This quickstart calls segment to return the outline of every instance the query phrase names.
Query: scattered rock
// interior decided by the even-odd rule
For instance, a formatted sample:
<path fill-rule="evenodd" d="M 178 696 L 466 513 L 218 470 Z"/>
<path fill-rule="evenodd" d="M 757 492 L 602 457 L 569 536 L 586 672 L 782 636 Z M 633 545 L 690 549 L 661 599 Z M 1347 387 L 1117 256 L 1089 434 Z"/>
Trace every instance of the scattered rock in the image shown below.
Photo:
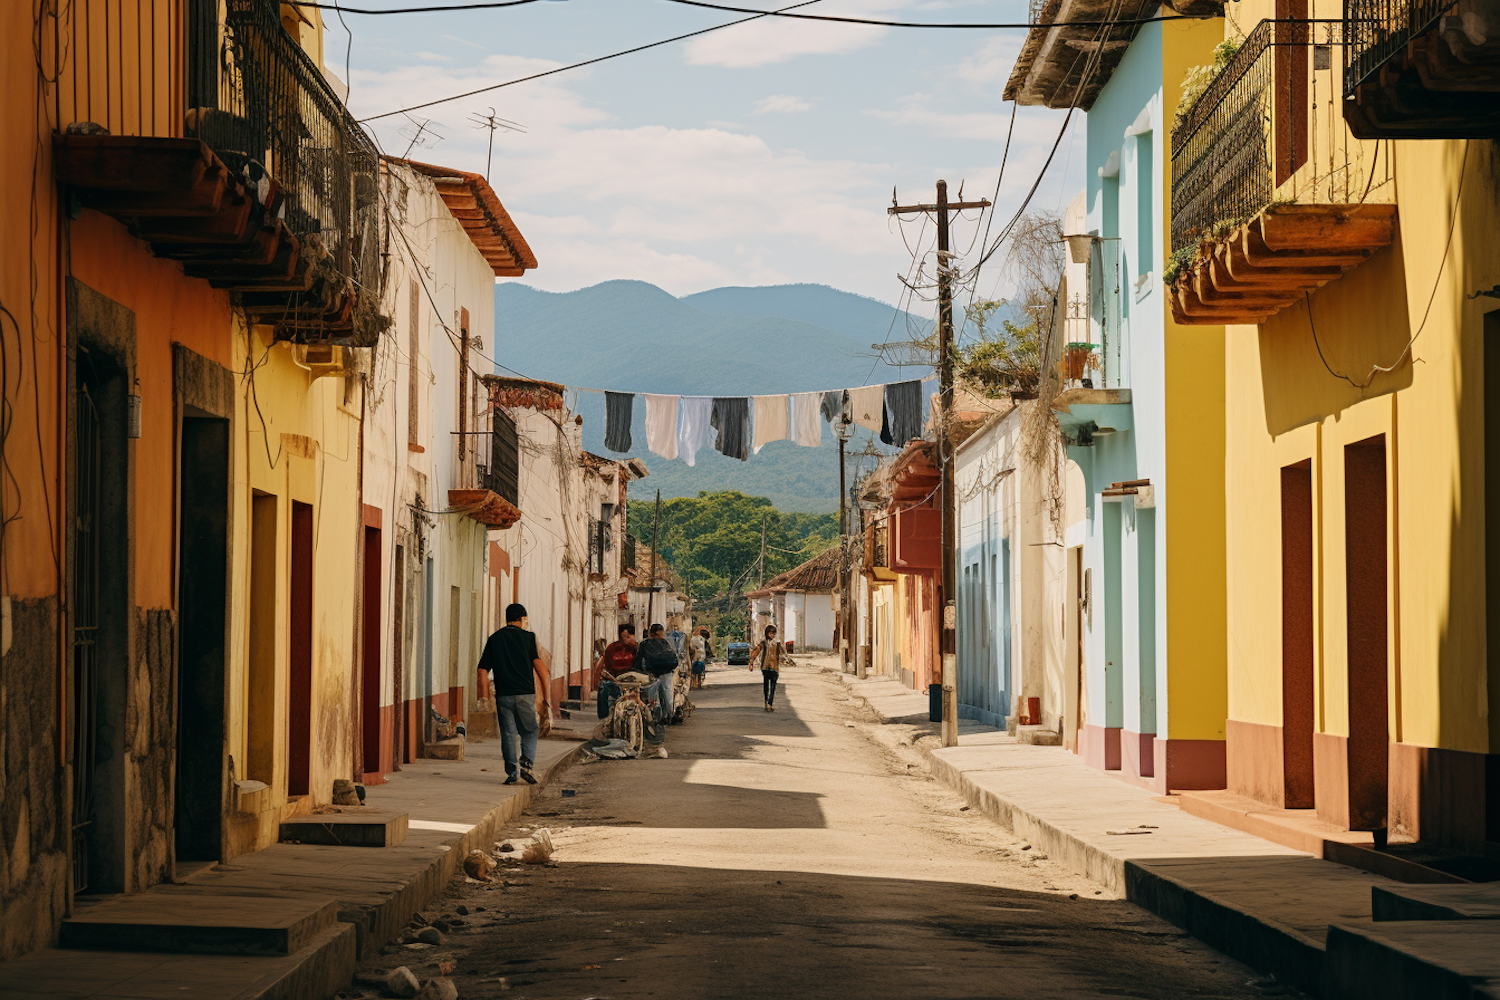
<path fill-rule="evenodd" d="M 432 947 L 432 945 L 424 942 L 413 942 L 402 945 L 404 948 L 414 951 L 421 951 L 426 950 Z"/>
<path fill-rule="evenodd" d="M 416 995 L 419 1000 L 458 1000 L 459 994 L 456 986 L 450 979 L 444 978 L 430 979 L 423 986 L 420 992 Z"/>
<path fill-rule="evenodd" d="M 445 977 L 451 975 L 454 971 L 456 967 L 456 961 L 452 960 L 447 960 L 436 963 L 439 976 Z"/>
<path fill-rule="evenodd" d="M 1019 849 L 1025 851 L 1032 849 L 1032 845 L 1028 843 L 1023 843 Z"/>
<path fill-rule="evenodd" d="M 1102 894 L 1102 890 L 1095 890 L 1093 894 L 1098 895 Z"/>
<path fill-rule="evenodd" d="M 410 922 L 415 925 L 424 926 L 428 924 L 429 920 L 420 912 L 415 912 Z"/>
<path fill-rule="evenodd" d="M 502 853 L 509 853 L 515 850 L 511 842 L 505 841 L 507 842 L 497 842 L 495 846 L 495 850 Z"/>
<path fill-rule="evenodd" d="M 844 724 L 846 728 L 855 728 L 855 724 L 851 721 L 845 720 Z"/>
<path fill-rule="evenodd" d="M 451 926 L 448 920 L 443 919 L 439 919 L 432 922 L 429 926 L 437 931 L 446 934 L 451 930 Z"/>
<path fill-rule="evenodd" d="M 469 908 L 465 905 L 460 904 L 456 908 L 456 913 L 462 916 L 467 916 L 470 912 Z"/>
<path fill-rule="evenodd" d="M 959 811 L 969 811 L 971 807 L 967 804 L 963 804 L 957 807 Z"/>
<path fill-rule="evenodd" d="M 482 851 L 476 849 L 470 851 L 464 860 L 463 866 L 466 875 L 480 881 L 488 881 L 492 870 L 496 865 L 495 861 Z"/>
<path fill-rule="evenodd" d="M 1067 897 L 1071 900 L 1076 900 L 1079 898 L 1077 893 L 1072 893 Z"/>
<path fill-rule="evenodd" d="M 1047 860 L 1049 855 L 1039 853 L 1034 855 L 1033 856 L 1033 860 Z"/>
<path fill-rule="evenodd" d="M 419 993 L 420 983 L 408 967 L 402 966 L 394 970 L 385 978 L 384 986 L 392 996 L 399 998 L 413 998 Z"/>
<path fill-rule="evenodd" d="M 429 926 L 423 928 L 416 933 L 415 937 L 418 942 L 424 943 L 430 945 L 440 945 L 444 943 L 444 936 L 442 932 L 435 927 Z"/>

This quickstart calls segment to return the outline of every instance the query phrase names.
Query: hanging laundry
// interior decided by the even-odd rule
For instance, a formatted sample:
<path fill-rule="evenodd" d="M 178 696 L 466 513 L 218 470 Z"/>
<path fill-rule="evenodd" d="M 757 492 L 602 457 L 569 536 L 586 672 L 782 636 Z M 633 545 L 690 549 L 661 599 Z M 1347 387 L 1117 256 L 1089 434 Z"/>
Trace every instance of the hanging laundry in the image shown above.
<path fill-rule="evenodd" d="M 888 420 L 888 431 L 882 434 L 882 440 L 902 448 L 907 442 L 922 435 L 923 423 L 921 383 L 918 379 L 885 385 L 884 402 Z"/>
<path fill-rule="evenodd" d="M 675 459 L 678 454 L 678 431 L 677 422 L 679 397 L 675 395 L 664 395 L 644 394 L 647 404 L 646 430 L 648 448 L 654 453 L 666 459 Z"/>
<path fill-rule="evenodd" d="M 821 428 L 820 411 L 822 400 L 822 393 L 799 393 L 791 396 L 791 426 L 790 437 L 797 445 L 817 447 L 821 442 Z"/>
<path fill-rule="evenodd" d="M 854 422 L 876 433 L 881 430 L 883 419 L 884 385 L 876 385 L 847 389 Z"/>
<path fill-rule="evenodd" d="M 752 452 L 757 454 L 765 444 L 771 441 L 784 440 L 788 435 L 788 395 L 758 395 L 754 397 L 754 435 Z"/>
<path fill-rule="evenodd" d="M 606 449 L 618 453 L 629 452 L 632 446 L 631 429 L 634 396 L 632 393 L 606 392 L 605 445 Z"/>
<path fill-rule="evenodd" d="M 711 424 L 717 429 L 716 450 L 729 457 L 745 461 L 749 455 L 750 400 L 746 397 L 714 397 Z"/>
<path fill-rule="evenodd" d="M 843 406 L 844 390 L 833 390 L 822 393 L 821 404 L 820 408 L 822 417 L 825 422 L 831 422 L 839 417 Z"/>
<path fill-rule="evenodd" d="M 702 448 L 707 438 L 714 401 L 710 396 L 683 396 L 682 402 L 681 424 L 679 442 L 681 456 L 688 466 L 694 466 L 697 452 Z"/>
<path fill-rule="evenodd" d="M 883 443 L 889 445 L 893 445 L 893 439 L 891 434 L 890 411 L 888 406 L 882 405 L 882 425 L 879 434 L 879 440 Z"/>

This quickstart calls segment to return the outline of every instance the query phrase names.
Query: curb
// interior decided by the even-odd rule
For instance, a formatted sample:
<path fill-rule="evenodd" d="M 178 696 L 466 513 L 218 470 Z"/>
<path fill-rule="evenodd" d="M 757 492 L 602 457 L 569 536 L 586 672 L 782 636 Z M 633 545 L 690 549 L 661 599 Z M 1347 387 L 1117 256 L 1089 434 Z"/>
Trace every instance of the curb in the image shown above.
<path fill-rule="evenodd" d="M 987 789 L 980 788 L 957 767 L 936 754 L 932 747 L 916 746 L 927 760 L 931 774 L 1002 826 L 1030 842 L 1053 859 L 1157 915 L 1224 954 L 1312 996 L 1324 995 L 1325 945 L 1286 927 L 1266 921 L 1167 875 L 1147 862 L 1126 861 L 1061 829 L 1039 815 Z M 866 698 L 844 682 L 848 694 L 883 719 Z"/>

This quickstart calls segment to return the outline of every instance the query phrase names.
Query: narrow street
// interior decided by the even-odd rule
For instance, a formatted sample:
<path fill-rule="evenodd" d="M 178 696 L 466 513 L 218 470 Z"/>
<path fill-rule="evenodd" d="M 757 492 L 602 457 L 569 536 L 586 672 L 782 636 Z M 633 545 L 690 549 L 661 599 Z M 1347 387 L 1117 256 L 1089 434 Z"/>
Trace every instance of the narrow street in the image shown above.
<path fill-rule="evenodd" d="M 543 793 L 507 838 L 518 855 L 536 828 L 549 828 L 556 847 L 553 866 L 502 865 L 489 886 L 459 877 L 423 917 L 449 924 L 443 945 L 390 944 L 361 968 L 367 974 L 406 965 L 423 981 L 453 962 L 452 979 L 464 998 L 805 997 L 1249 998 L 1283 994 L 1283 989 L 1029 849 L 926 775 L 917 751 L 881 745 L 834 677 L 808 658 L 785 674 L 774 714 L 761 710 L 759 675 L 716 664 L 690 721 L 669 731 L 670 758 L 576 764 Z"/>

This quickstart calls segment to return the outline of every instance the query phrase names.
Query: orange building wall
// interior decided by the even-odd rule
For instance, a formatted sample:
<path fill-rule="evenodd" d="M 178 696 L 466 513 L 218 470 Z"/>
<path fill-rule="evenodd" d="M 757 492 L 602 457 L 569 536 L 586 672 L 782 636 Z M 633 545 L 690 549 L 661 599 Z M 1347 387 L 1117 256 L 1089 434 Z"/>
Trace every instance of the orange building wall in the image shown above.
<path fill-rule="evenodd" d="M 176 482 L 172 344 L 177 342 L 225 367 L 231 367 L 231 314 L 228 293 L 211 288 L 206 281 L 185 277 L 180 263 L 153 257 L 148 246 L 133 238 L 121 223 L 87 209 L 67 230 L 73 278 L 135 312 L 137 375 L 142 402 L 142 436 L 134 445 L 135 596 L 137 605 L 148 609 L 174 606 Z"/>

